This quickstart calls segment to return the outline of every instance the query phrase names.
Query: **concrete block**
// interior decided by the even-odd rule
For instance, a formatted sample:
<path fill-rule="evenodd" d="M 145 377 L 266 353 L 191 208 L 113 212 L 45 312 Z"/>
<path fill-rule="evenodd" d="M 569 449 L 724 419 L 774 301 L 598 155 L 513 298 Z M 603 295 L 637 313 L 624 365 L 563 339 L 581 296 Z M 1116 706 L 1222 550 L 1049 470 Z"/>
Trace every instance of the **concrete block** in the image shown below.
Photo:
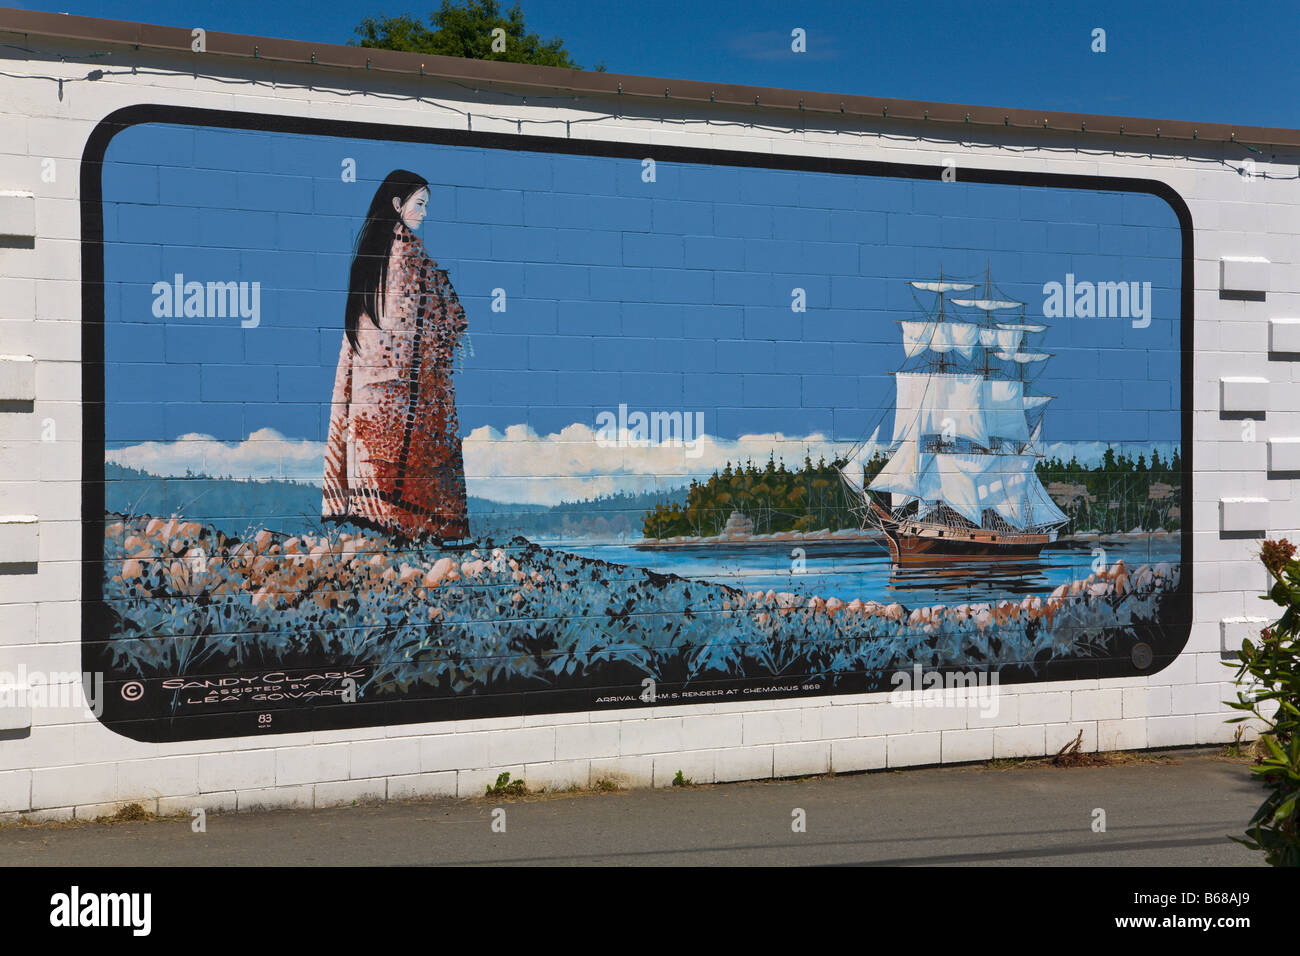
<path fill-rule="evenodd" d="M 1267 412 L 1269 404 L 1269 380 L 1261 377 L 1248 376 L 1220 377 L 1220 409 L 1224 412 L 1236 413 L 1245 412 Z"/>
<path fill-rule="evenodd" d="M 998 759 L 1042 756 L 1045 751 L 1045 728 L 1041 726 L 1026 726 L 1024 727 L 1000 727 L 994 729 L 994 757 Z"/>
<path fill-rule="evenodd" d="M 1276 353 L 1300 353 L 1300 318 L 1275 318 L 1270 320 L 1269 327 L 1269 351 Z"/>
<path fill-rule="evenodd" d="M 34 239 L 36 234 L 36 211 L 34 194 L 28 191 L 0 190 L 0 236 L 30 239 Z"/>
<path fill-rule="evenodd" d="M 1284 438 L 1272 438 L 1268 440 L 1268 467 L 1270 471 L 1283 472 L 1300 472 L 1300 437 L 1288 437 Z"/>
<path fill-rule="evenodd" d="M 831 741 L 831 768 L 835 773 L 880 769 L 887 765 L 886 738 L 881 736 L 835 740 Z"/>
<path fill-rule="evenodd" d="M 1221 653 L 1239 653 L 1243 640 L 1257 641 L 1260 631 L 1271 623 L 1272 619 L 1256 616 L 1227 617 L 1220 621 L 1221 637 Z"/>
<path fill-rule="evenodd" d="M 1268 259 L 1257 256 L 1226 256 L 1220 258 L 1220 291 L 1267 293 L 1270 289 L 1270 263 Z"/>
<path fill-rule="evenodd" d="M 33 402 L 36 396 L 35 377 L 35 362 L 31 355 L 0 355 L 0 401 Z"/>
<path fill-rule="evenodd" d="M 0 565 L 9 564 L 33 564 L 38 561 L 39 551 L 39 523 L 36 515 L 0 515 Z"/>
<path fill-rule="evenodd" d="M 1268 527 L 1270 511 L 1268 499 L 1253 497 L 1220 498 L 1220 529 L 1224 532 L 1246 532 L 1263 533 Z"/>

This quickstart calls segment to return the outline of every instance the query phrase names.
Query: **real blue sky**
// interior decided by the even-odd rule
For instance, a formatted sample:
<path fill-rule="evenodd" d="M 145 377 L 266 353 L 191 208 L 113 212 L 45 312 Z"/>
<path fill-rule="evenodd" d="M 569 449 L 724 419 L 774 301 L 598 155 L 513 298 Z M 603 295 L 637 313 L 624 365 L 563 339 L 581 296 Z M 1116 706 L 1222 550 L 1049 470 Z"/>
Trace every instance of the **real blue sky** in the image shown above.
<path fill-rule="evenodd" d="M 529 26 L 545 37 L 560 36 L 582 67 L 602 61 L 615 72 L 981 105 L 1033 108 L 1267 126 L 1300 127 L 1300 71 L 1294 63 L 1300 44 L 1300 15 L 1293 0 L 1233 3 L 1220 0 L 972 3 L 958 0 L 920 0 L 853 3 L 722 0 L 706 3 L 578 3 L 561 0 L 526 0 L 522 4 Z M 436 0 L 278 0 L 274 4 L 244 0 L 94 0 L 6 0 L 10 6 L 259 35 L 344 43 L 362 16 L 381 12 L 426 14 Z M 797 26 L 807 31 L 808 53 L 790 52 L 790 32 Z M 1107 52 L 1091 53 L 1091 31 L 1106 29 Z"/>

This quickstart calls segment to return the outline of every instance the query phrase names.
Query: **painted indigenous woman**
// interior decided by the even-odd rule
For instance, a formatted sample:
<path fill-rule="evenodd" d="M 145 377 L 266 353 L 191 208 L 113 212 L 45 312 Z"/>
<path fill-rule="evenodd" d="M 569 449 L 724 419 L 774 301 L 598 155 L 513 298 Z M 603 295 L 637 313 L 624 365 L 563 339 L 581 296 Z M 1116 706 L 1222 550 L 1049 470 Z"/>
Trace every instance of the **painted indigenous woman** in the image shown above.
<path fill-rule="evenodd" d="M 427 180 L 414 173 L 398 169 L 387 176 L 372 200 L 352 261 L 345 315 L 345 327 L 334 387 L 325 466 L 322 514 L 325 519 L 349 522 L 409 538 L 431 536 L 445 543 L 468 537 L 466 489 L 453 382 L 453 361 L 466 344 L 467 319 L 447 275 L 427 253 L 416 233 L 425 217 L 429 195 Z"/>

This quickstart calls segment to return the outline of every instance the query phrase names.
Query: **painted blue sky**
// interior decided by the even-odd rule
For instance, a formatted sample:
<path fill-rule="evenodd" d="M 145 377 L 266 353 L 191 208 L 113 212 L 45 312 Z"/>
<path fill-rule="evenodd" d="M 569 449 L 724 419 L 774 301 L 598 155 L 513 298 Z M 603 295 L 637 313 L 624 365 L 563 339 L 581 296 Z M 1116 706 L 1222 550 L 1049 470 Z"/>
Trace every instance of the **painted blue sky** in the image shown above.
<path fill-rule="evenodd" d="M 908 278 L 993 275 L 1002 293 L 1022 299 L 1041 316 L 1044 283 L 1066 278 L 1153 283 L 1153 324 L 1142 330 L 1121 319 L 1053 319 L 1038 345 L 1055 354 L 1036 382 L 1037 391 L 1058 396 L 1044 424 L 1048 441 L 1170 443 L 1179 439 L 1178 329 L 1179 236 L 1173 211 L 1161 200 L 1145 195 L 658 163 L 656 182 L 644 183 L 639 161 L 148 124 L 119 133 L 105 163 L 107 431 L 109 449 L 196 433 L 235 443 L 264 428 L 316 443 L 325 438 L 351 247 L 376 184 L 394 167 L 412 168 L 432 182 L 430 213 L 421 232 L 429 252 L 447 269 L 468 313 L 475 354 L 456 381 L 462 431 L 523 425 L 544 436 L 616 408 L 703 412 L 705 432 L 724 440 L 747 434 L 821 435 L 846 444 L 862 437 L 889 407 L 902 351 L 897 321 L 913 314 Z M 187 280 L 260 282 L 261 324 L 245 330 L 236 318 L 155 319 L 151 286 L 180 272 Z M 791 289 L 807 289 L 808 312 L 791 312 Z M 506 312 L 489 307 L 495 288 L 507 290 Z M 343 181 L 343 160 L 356 160 L 358 182 Z"/>
<path fill-rule="evenodd" d="M 1291 67 L 1300 39 L 1300 23 L 1293 0 L 1258 0 L 1246 6 L 1209 0 L 1184 0 L 1176 5 L 1118 0 L 1054 0 L 1050 3 L 996 2 L 973 4 L 956 0 L 845 3 L 841 0 L 717 0 L 706 4 L 578 3 L 573 0 L 522 0 L 528 27 L 544 37 L 562 36 L 578 64 L 590 69 L 602 60 L 612 72 L 938 101 L 1267 126 L 1300 127 L 1300 72 Z M 437 3 L 358 3 L 354 0 L 186 0 L 6 0 L 10 6 L 319 42 L 346 43 L 362 16 L 410 11 L 422 16 Z M 790 50 L 790 32 L 797 26 L 807 31 L 807 53 L 797 55 Z M 1092 53 L 1092 30 L 1106 29 L 1107 52 Z"/>

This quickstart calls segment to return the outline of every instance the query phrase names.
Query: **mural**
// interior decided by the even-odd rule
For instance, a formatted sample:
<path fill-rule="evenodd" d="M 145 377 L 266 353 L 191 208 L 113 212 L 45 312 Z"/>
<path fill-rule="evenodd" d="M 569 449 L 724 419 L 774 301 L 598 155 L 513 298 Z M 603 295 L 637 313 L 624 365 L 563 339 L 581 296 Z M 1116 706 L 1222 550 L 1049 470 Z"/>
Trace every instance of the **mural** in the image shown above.
<path fill-rule="evenodd" d="M 104 395 L 87 425 L 85 669 L 107 673 L 105 724 L 139 740 L 171 740 L 475 717 L 892 690 L 913 669 L 1018 682 L 1151 674 L 1179 654 L 1191 626 L 1187 358 L 1191 345 L 1184 207 L 1157 185 L 970 170 L 947 182 L 933 169 L 708 151 L 644 147 L 251 117 L 148 107 L 109 119 L 91 139 L 83 183 L 87 317 L 87 395 Z"/>

